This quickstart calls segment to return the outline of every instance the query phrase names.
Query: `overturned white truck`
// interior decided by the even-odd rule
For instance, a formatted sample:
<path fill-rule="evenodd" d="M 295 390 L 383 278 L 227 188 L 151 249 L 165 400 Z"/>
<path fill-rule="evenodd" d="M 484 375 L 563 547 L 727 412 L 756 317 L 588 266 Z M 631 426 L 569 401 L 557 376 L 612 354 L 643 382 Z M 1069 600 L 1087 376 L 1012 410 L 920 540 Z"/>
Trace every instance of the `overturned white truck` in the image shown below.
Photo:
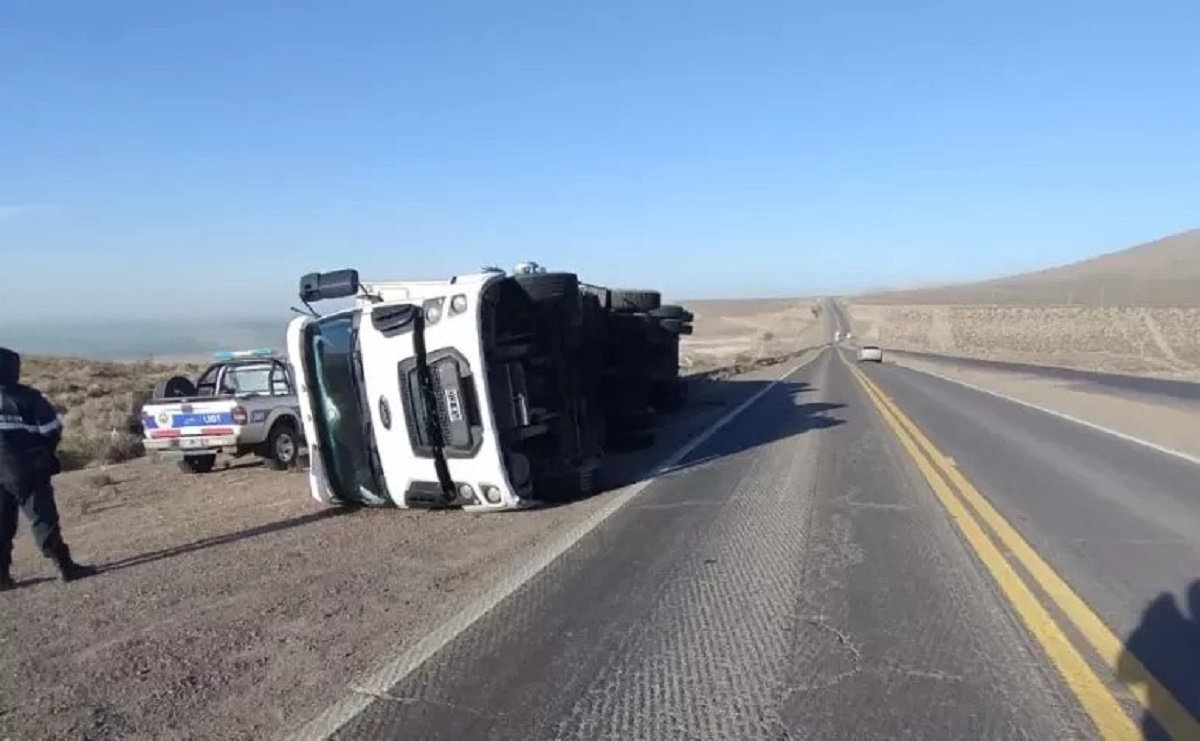
<path fill-rule="evenodd" d="M 328 315 L 298 316 L 289 326 L 287 342 L 310 452 L 310 488 L 315 499 L 332 504 L 391 505 L 408 508 L 516 509 L 535 503 L 575 498 L 591 492 L 608 450 L 643 447 L 654 442 L 655 414 L 676 411 L 686 403 L 686 386 L 679 376 L 679 336 L 692 333 L 692 315 L 681 306 L 663 305 L 658 292 L 619 290 L 582 284 L 574 273 L 548 272 L 533 263 L 524 263 L 510 274 L 498 269 L 436 281 L 361 283 L 355 270 L 308 274 L 301 279 L 300 298 L 307 305 L 320 300 L 355 297 L 355 306 Z"/>

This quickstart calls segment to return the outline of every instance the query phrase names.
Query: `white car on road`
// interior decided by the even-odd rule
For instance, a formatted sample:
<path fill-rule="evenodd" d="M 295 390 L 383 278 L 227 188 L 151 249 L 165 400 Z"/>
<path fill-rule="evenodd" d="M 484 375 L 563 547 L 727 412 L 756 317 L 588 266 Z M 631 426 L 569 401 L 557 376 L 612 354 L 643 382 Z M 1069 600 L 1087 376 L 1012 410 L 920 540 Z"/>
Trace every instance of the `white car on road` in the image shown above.
<path fill-rule="evenodd" d="M 873 345 L 864 345 L 859 349 L 857 358 L 859 362 L 873 361 L 874 362 L 882 363 L 883 357 L 882 351 L 880 347 Z"/>

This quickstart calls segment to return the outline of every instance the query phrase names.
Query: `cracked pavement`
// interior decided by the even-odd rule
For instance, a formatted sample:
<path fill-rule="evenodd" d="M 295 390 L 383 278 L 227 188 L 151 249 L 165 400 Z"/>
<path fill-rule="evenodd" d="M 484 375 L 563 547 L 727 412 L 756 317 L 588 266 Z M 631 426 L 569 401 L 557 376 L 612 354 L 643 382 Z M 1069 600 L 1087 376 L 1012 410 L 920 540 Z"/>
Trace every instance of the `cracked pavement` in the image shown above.
<path fill-rule="evenodd" d="M 829 352 L 776 388 L 507 599 L 342 727 L 335 738 L 676 739 L 1088 738 L 1093 731 L 1072 697 L 1020 627 L 845 368 Z"/>

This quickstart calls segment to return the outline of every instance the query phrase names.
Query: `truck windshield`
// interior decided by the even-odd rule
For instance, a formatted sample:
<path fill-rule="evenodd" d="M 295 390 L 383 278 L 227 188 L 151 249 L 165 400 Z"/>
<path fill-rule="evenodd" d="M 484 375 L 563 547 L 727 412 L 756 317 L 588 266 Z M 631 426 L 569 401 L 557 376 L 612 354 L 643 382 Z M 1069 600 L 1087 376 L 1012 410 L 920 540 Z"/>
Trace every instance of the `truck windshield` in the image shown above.
<path fill-rule="evenodd" d="M 355 355 L 354 315 L 342 314 L 328 317 L 309 324 L 306 330 L 306 367 L 322 458 L 334 491 L 343 500 L 368 504 L 379 504 L 387 501 L 386 493 L 376 476 L 372 462 L 374 447 L 367 410 L 363 406 L 361 390 L 363 381 Z"/>

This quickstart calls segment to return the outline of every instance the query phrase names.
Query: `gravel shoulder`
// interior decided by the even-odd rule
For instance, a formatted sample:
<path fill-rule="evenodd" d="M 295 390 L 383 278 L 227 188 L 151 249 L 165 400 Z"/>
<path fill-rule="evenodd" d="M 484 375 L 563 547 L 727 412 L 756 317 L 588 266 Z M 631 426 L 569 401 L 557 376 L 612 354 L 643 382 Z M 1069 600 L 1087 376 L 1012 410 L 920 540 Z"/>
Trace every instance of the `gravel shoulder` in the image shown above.
<path fill-rule="evenodd" d="M 903 355 L 891 355 L 888 361 L 912 369 L 929 371 L 999 393 L 1200 458 L 1200 441 L 1195 432 L 1196 421 L 1200 413 L 1200 404 L 1179 400 L 1157 400 L 1148 396 L 1077 384 L 1073 382 L 1006 370 L 995 370 L 964 366 L 949 360 L 933 360 Z"/>
<path fill-rule="evenodd" d="M 163 463 L 141 460 L 104 469 L 65 473 L 55 480 L 67 538 L 80 559 L 103 567 L 101 576 L 66 586 L 50 580 L 53 570 L 33 548 L 25 523 L 17 537 L 13 573 L 23 585 L 0 600 L 0 736 L 19 738 L 259 738 L 279 736 L 300 725 L 350 689 L 355 682 L 463 607 L 534 548 L 601 508 L 612 491 L 566 506 L 510 514 L 328 509 L 309 499 L 304 474 L 271 472 L 251 463 L 192 478 Z M 786 365 L 754 370 L 731 379 L 698 381 L 690 410 L 668 419 L 654 449 L 619 457 L 611 486 L 633 483 L 684 441 L 785 371 Z"/>

